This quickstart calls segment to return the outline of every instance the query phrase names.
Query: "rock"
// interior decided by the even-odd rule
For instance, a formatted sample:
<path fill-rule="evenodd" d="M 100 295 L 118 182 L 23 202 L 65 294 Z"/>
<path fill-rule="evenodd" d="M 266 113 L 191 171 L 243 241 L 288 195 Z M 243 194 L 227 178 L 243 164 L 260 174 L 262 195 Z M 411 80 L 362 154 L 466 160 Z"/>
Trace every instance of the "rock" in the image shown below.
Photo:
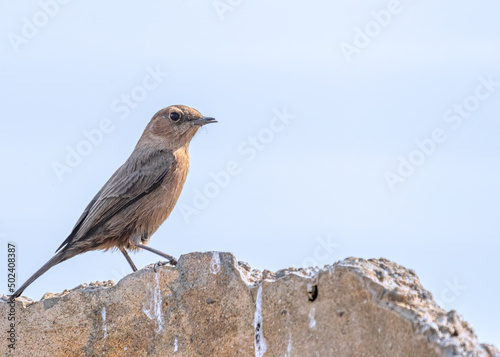
<path fill-rule="evenodd" d="M 21 356 L 298 356 L 398 356 L 424 357 L 443 356 L 500 356 L 493 346 L 479 344 L 473 331 L 455 311 L 446 312 L 434 302 L 431 294 L 422 287 L 415 273 L 387 260 L 348 258 L 341 262 L 319 269 L 286 269 L 276 272 L 251 270 L 248 264 L 237 261 L 231 253 L 190 253 L 181 257 L 177 266 L 147 267 L 124 278 L 116 286 L 111 282 L 83 285 L 62 294 L 51 294 L 36 302 L 22 298 L 15 302 L 16 334 L 15 352 L 3 344 L 6 355 Z M 11 308 L 5 299 L 0 304 L 3 316 L 7 316 Z M 1 331 L 9 330 L 9 320 L 1 319 Z"/>

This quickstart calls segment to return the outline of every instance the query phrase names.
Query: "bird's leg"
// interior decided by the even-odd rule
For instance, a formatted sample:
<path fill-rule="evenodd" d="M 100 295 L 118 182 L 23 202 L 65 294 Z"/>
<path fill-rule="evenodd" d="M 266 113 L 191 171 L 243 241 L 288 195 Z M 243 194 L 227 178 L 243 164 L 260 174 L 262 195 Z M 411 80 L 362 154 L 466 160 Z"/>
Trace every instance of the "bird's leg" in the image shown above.
<path fill-rule="evenodd" d="M 175 265 L 177 264 L 177 260 L 173 257 L 167 254 L 155 249 L 139 243 L 135 243 L 135 245 L 136 247 L 144 249 L 159 255 L 169 260 L 170 264 Z"/>
<path fill-rule="evenodd" d="M 138 270 L 134 263 L 133 262 L 131 258 L 127 252 L 124 248 L 120 248 L 120 252 L 121 251 L 128 262 L 135 273 Z"/>

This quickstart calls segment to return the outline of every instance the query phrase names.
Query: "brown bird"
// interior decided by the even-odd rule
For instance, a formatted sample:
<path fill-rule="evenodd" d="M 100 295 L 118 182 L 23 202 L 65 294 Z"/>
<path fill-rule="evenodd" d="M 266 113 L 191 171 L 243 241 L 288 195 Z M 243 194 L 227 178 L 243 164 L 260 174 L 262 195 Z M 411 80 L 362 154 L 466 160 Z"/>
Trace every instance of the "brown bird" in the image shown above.
<path fill-rule="evenodd" d="M 189 163 L 188 147 L 191 140 L 201 126 L 217 122 L 214 118 L 202 116 L 197 110 L 183 105 L 174 105 L 163 109 L 156 113 L 150 121 L 129 158 L 112 176 L 87 206 L 69 236 L 56 251 L 55 255 L 21 286 L 10 298 L 12 300 L 19 296 L 31 283 L 53 266 L 79 254 L 93 250 L 120 249 L 134 271 L 138 270 L 126 251 L 145 249 L 160 255 L 175 265 L 177 261 L 171 256 L 146 245 L 152 235 L 168 217 L 177 202 L 187 175 Z"/>

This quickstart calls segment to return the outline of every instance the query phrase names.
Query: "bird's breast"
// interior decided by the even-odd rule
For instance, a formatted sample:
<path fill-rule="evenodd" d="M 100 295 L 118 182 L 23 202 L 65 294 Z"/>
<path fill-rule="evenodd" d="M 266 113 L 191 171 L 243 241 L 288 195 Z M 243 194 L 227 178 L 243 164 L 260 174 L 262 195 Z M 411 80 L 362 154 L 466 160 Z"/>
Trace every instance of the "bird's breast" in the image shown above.
<path fill-rule="evenodd" d="M 150 197 L 146 200 L 144 200 L 138 209 L 141 212 L 139 216 L 144 218 L 139 223 L 138 231 L 149 235 L 153 234 L 168 217 L 172 211 L 181 193 L 187 174 L 189 166 L 189 157 L 187 151 L 181 149 L 174 152 L 174 160 L 170 169 L 164 178 L 160 186 L 149 194 Z"/>

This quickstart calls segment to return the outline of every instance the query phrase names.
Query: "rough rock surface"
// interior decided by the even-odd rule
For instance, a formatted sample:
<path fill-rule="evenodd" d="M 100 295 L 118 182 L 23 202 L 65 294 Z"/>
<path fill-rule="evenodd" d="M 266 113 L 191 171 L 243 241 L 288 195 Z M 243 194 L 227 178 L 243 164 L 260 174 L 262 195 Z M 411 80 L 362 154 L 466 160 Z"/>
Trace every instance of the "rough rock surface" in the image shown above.
<path fill-rule="evenodd" d="M 423 288 L 414 272 L 384 259 L 376 260 L 350 258 L 322 269 L 285 269 L 275 273 L 254 271 L 245 263 L 239 263 L 231 253 L 190 253 L 181 257 L 177 266 L 149 267 L 129 275 L 115 285 L 111 282 L 84 285 L 60 294 L 47 294 L 41 301 L 35 302 L 22 298 L 16 301 L 16 351 L 8 350 L 5 341 L 2 345 L 6 355 L 21 356 L 290 356 L 395 356 L 424 357 L 443 356 L 500 356 L 494 347 L 480 344 L 468 324 L 454 311 L 446 312 L 437 306 L 430 293 Z M 3 316 L 7 316 L 10 306 L 4 300 L 0 304 Z M 8 319 L 2 319 L 1 331 L 8 330 Z"/>

